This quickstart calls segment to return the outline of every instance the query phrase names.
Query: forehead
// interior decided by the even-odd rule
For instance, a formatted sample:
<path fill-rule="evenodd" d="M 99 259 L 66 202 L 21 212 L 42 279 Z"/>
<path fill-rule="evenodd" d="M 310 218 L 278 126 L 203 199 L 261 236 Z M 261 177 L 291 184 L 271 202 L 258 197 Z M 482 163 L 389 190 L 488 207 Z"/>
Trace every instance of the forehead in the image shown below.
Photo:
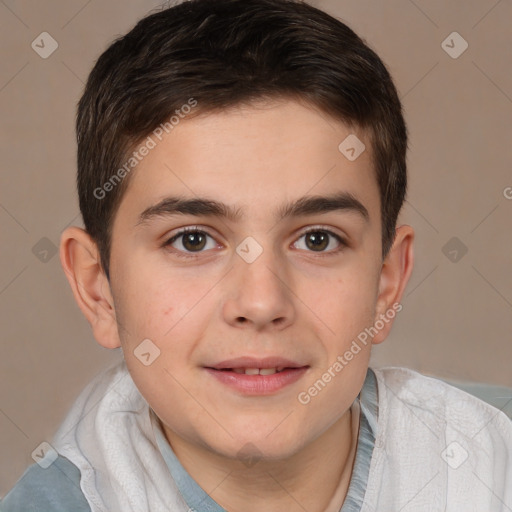
<path fill-rule="evenodd" d="M 118 215 L 136 215 L 169 196 L 194 197 L 208 197 L 225 203 L 237 209 L 243 219 L 272 215 L 287 202 L 300 197 L 346 192 L 357 198 L 370 213 L 370 218 L 379 214 L 379 197 L 369 142 L 366 134 L 307 106 L 288 100 L 234 108 L 224 111 L 203 114 L 189 118 L 183 117 L 169 133 L 159 137 L 152 135 L 152 147 L 133 170 Z"/>

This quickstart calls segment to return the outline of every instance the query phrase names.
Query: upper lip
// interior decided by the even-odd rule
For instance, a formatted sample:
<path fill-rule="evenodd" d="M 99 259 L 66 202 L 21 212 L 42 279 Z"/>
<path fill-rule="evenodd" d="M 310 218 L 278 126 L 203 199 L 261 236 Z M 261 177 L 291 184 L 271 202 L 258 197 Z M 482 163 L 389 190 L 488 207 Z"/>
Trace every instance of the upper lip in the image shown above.
<path fill-rule="evenodd" d="M 250 368 L 259 368 L 257 369 L 282 367 L 289 368 L 298 368 L 308 366 L 288 359 L 277 356 L 273 356 L 262 358 L 257 358 L 246 356 L 222 361 L 210 366 L 206 368 L 221 369 Z"/>

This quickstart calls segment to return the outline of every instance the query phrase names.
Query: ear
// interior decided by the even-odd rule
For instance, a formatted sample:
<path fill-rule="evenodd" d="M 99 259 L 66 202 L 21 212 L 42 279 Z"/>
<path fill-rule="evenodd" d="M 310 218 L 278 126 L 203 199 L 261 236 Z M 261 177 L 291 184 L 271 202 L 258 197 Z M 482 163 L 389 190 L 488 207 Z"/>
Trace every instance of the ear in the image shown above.
<path fill-rule="evenodd" d="M 396 313 L 402 310 L 402 306 L 400 303 L 403 293 L 412 272 L 414 261 L 413 245 L 414 237 L 414 231 L 412 226 L 404 225 L 397 228 L 394 242 L 382 265 L 379 286 L 379 292 L 376 305 L 376 315 L 373 323 L 379 325 L 384 324 L 383 328 L 379 329 L 372 341 L 373 344 L 378 344 L 385 340 L 391 329 Z"/>
<path fill-rule="evenodd" d="M 92 328 L 94 337 L 100 345 L 106 348 L 116 348 L 121 346 L 118 333 L 114 303 L 108 280 L 101 266 L 99 251 L 95 242 L 86 231 L 78 227 L 73 226 L 65 229 L 61 236 L 60 247 L 60 257 L 61 263 L 77 303 Z"/>

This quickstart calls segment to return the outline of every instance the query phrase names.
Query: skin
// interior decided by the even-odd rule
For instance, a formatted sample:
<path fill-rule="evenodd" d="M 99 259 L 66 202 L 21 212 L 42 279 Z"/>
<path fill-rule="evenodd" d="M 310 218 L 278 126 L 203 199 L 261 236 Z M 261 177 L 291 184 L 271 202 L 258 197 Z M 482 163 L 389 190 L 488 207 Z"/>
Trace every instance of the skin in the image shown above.
<path fill-rule="evenodd" d="M 350 478 L 357 433 L 351 430 L 351 409 L 366 376 L 372 344 L 380 343 L 389 335 L 392 320 L 306 406 L 298 402 L 297 394 L 308 389 L 349 347 L 358 334 L 399 303 L 413 267 L 413 229 L 407 225 L 399 226 L 393 246 L 383 262 L 381 254 L 380 198 L 371 158 L 371 148 L 365 134 L 294 100 L 266 102 L 185 119 L 144 158 L 133 172 L 113 224 L 110 284 L 101 268 L 97 246 L 84 230 L 73 226 L 62 232 L 60 258 L 78 304 L 91 325 L 96 341 L 106 348 L 122 347 L 127 366 L 137 387 L 159 417 L 169 443 L 188 472 L 211 497 L 228 511 L 324 511 L 341 479 L 344 498 Z M 202 366 L 243 355 L 257 356 L 280 355 L 311 366 L 299 381 L 269 396 L 245 396 L 216 381 Z M 241 208 L 247 215 L 237 222 L 214 217 L 186 215 L 162 216 L 137 226 L 140 213 L 171 194 L 187 197 L 207 197 Z M 274 209 L 303 195 L 327 195 L 335 191 L 351 192 L 369 212 L 368 222 L 356 211 L 347 210 L 276 220 Z M 166 248 L 163 243 L 185 226 L 202 228 L 209 235 L 198 253 L 180 238 Z M 366 150 L 352 163 L 337 148 L 350 133 L 366 143 Z M 143 365 L 132 352 L 148 337 L 162 351 L 150 366 Z M 346 247 L 332 237 L 318 250 L 303 233 L 308 228 L 326 229 L 346 239 Z M 250 235 L 264 250 L 254 262 L 248 263 L 235 252 L 238 245 Z M 253 466 L 244 463 L 238 451 L 260 458 Z"/>

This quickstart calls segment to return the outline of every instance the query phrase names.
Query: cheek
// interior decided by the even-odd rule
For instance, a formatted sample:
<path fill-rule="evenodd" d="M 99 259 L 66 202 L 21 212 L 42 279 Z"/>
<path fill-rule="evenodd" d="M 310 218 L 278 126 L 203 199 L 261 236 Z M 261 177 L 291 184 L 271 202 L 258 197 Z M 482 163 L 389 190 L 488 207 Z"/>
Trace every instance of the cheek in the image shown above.
<path fill-rule="evenodd" d="M 169 307 L 166 306 L 163 308 L 162 315 L 164 318 L 169 316 L 170 314 L 171 316 L 174 309 L 174 307 L 173 306 L 169 306 Z"/>
<path fill-rule="evenodd" d="M 309 287 L 307 303 L 312 305 L 311 309 L 316 314 L 334 331 L 333 335 L 345 337 L 352 335 L 372 322 L 375 310 L 378 287 L 378 281 L 374 273 L 366 269 L 359 269 L 355 268 L 334 278 L 325 280 L 322 286 Z"/>
<path fill-rule="evenodd" d="M 150 338 L 159 341 L 172 327 L 179 317 L 185 314 L 189 301 L 187 297 L 187 287 L 183 287 L 183 284 L 167 275 L 155 266 L 141 260 L 135 255 L 117 263 L 116 284 L 116 310 L 118 321 L 124 324 L 130 337 L 129 343 L 136 343 L 138 339 Z"/>
<path fill-rule="evenodd" d="M 214 313 L 215 304 L 207 293 L 211 285 L 207 281 L 197 286 L 191 284 L 190 280 L 173 276 L 164 276 L 156 271 L 152 273 L 133 273 L 130 277 L 130 290 L 126 290 L 122 297 L 122 315 L 118 317 L 118 321 L 125 328 L 122 343 L 125 358 L 131 360 L 131 365 L 137 376 L 146 379 L 145 373 L 134 353 L 143 340 L 149 339 L 157 348 L 158 357 L 151 366 L 152 370 L 164 372 L 168 369 L 181 383 L 187 376 L 187 372 L 194 364 L 193 359 L 194 351 L 203 338 L 205 325 Z M 166 388 L 176 384 L 166 373 L 162 373 L 154 389 L 159 389 L 162 382 L 166 382 Z M 141 387 L 148 385 L 141 383 Z"/>

